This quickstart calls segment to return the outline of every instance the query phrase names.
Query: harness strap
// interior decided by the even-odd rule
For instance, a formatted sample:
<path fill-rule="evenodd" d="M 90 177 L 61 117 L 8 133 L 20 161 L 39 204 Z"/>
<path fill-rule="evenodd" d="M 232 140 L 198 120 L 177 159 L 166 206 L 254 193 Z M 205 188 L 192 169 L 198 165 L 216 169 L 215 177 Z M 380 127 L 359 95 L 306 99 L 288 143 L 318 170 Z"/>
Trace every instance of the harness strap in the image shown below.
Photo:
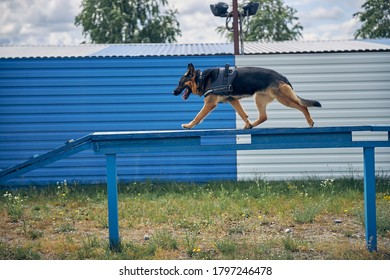
<path fill-rule="evenodd" d="M 229 93 L 233 92 L 233 87 L 230 83 L 230 85 L 226 85 L 218 86 L 211 88 L 204 93 L 203 96 L 206 97 L 210 94 L 212 93 L 218 95 L 229 95 Z"/>
<path fill-rule="evenodd" d="M 195 79 L 197 86 L 198 84 L 198 92 L 201 92 L 202 90 L 203 82 L 204 78 L 203 80 L 203 74 L 201 70 L 196 70 L 196 78 L 195 76 L 196 81 Z"/>
<path fill-rule="evenodd" d="M 237 73 L 236 68 L 232 69 L 229 64 L 226 64 L 224 68 L 218 69 L 218 76 L 216 80 L 212 84 L 210 89 L 203 93 L 203 96 L 206 97 L 210 94 L 223 95 L 229 95 L 233 92 L 233 88 L 232 84 L 235 79 L 237 75 Z"/>

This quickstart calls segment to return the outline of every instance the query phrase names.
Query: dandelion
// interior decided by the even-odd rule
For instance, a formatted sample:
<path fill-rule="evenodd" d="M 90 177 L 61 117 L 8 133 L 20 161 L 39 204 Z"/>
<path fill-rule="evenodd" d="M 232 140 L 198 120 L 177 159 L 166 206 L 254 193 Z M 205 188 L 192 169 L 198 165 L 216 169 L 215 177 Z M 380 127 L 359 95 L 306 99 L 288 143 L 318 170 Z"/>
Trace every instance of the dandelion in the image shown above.
<path fill-rule="evenodd" d="M 388 201 L 390 201 L 390 195 L 386 195 L 385 197 L 384 195 L 384 199 Z"/>

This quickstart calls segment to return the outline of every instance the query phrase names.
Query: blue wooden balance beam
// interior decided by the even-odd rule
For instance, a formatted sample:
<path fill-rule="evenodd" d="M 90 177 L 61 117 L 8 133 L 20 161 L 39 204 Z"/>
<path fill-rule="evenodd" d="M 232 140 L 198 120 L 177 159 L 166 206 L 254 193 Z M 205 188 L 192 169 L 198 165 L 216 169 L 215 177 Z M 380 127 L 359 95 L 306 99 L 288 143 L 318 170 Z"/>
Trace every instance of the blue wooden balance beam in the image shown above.
<path fill-rule="evenodd" d="M 118 248 L 120 244 L 118 213 L 118 200 L 116 158 L 117 153 L 150 152 L 162 151 L 167 152 L 190 151 L 203 151 L 277 149 L 333 148 L 354 148 L 359 147 L 363 148 L 364 170 L 364 195 L 366 244 L 369 251 L 377 251 L 376 214 L 375 147 L 390 147 L 390 126 L 348 126 L 344 127 L 294 128 L 272 128 L 245 130 L 228 129 L 218 130 L 157 131 L 117 132 L 99 132 L 93 133 L 74 141 L 69 141 L 64 146 L 15 166 L 4 170 L 0 172 L 0 185 L 7 180 L 66 157 L 86 149 L 93 149 L 95 153 L 106 155 L 108 199 L 108 210 L 109 240 L 111 248 Z M 358 132 L 381 133 L 381 139 L 371 140 L 356 140 L 353 134 Z M 244 137 L 245 141 L 234 141 L 237 136 Z"/>

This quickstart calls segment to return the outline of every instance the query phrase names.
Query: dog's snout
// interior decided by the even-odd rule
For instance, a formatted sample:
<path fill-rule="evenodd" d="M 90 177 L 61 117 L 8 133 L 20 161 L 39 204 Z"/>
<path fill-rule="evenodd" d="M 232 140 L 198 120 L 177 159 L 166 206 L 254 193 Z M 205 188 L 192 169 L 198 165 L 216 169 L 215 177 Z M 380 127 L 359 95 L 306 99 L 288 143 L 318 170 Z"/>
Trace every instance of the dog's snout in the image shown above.
<path fill-rule="evenodd" d="M 173 92 L 173 95 L 177 96 L 177 95 L 181 94 L 185 87 L 184 87 L 180 85 L 176 87 Z"/>

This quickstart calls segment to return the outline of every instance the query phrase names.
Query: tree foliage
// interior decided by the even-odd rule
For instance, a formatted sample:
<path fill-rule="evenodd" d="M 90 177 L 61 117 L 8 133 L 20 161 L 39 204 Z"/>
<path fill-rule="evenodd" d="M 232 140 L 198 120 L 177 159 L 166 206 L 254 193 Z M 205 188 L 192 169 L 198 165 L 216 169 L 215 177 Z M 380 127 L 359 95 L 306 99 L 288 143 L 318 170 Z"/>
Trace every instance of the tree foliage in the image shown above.
<path fill-rule="evenodd" d="M 303 26 L 298 21 L 298 17 L 296 16 L 297 10 L 285 4 L 283 0 L 255 0 L 254 2 L 259 2 L 259 8 L 256 15 L 250 17 L 248 25 L 243 27 L 248 30 L 244 36 L 244 41 L 256 41 L 260 40 L 269 41 L 275 41 L 296 40 L 302 37 L 301 31 L 303 30 Z M 218 27 L 217 31 L 222 34 L 226 34 L 226 30 L 225 27 Z M 228 38 L 232 40 L 232 34 L 227 34 Z"/>
<path fill-rule="evenodd" d="M 354 33 L 355 38 L 390 38 L 390 0 L 368 0 L 362 5 L 363 11 L 362 11 L 353 14 L 353 18 L 357 18 L 362 22 L 362 26 Z"/>
<path fill-rule="evenodd" d="M 153 43 L 176 42 L 176 36 L 180 36 L 181 32 L 179 28 L 179 23 L 176 18 L 177 10 L 167 9 L 161 12 L 161 9 L 168 5 L 168 0 L 83 0 L 81 6 L 82 10 L 75 18 L 75 26 L 83 26 L 83 35 L 90 38 L 92 43 Z"/>

